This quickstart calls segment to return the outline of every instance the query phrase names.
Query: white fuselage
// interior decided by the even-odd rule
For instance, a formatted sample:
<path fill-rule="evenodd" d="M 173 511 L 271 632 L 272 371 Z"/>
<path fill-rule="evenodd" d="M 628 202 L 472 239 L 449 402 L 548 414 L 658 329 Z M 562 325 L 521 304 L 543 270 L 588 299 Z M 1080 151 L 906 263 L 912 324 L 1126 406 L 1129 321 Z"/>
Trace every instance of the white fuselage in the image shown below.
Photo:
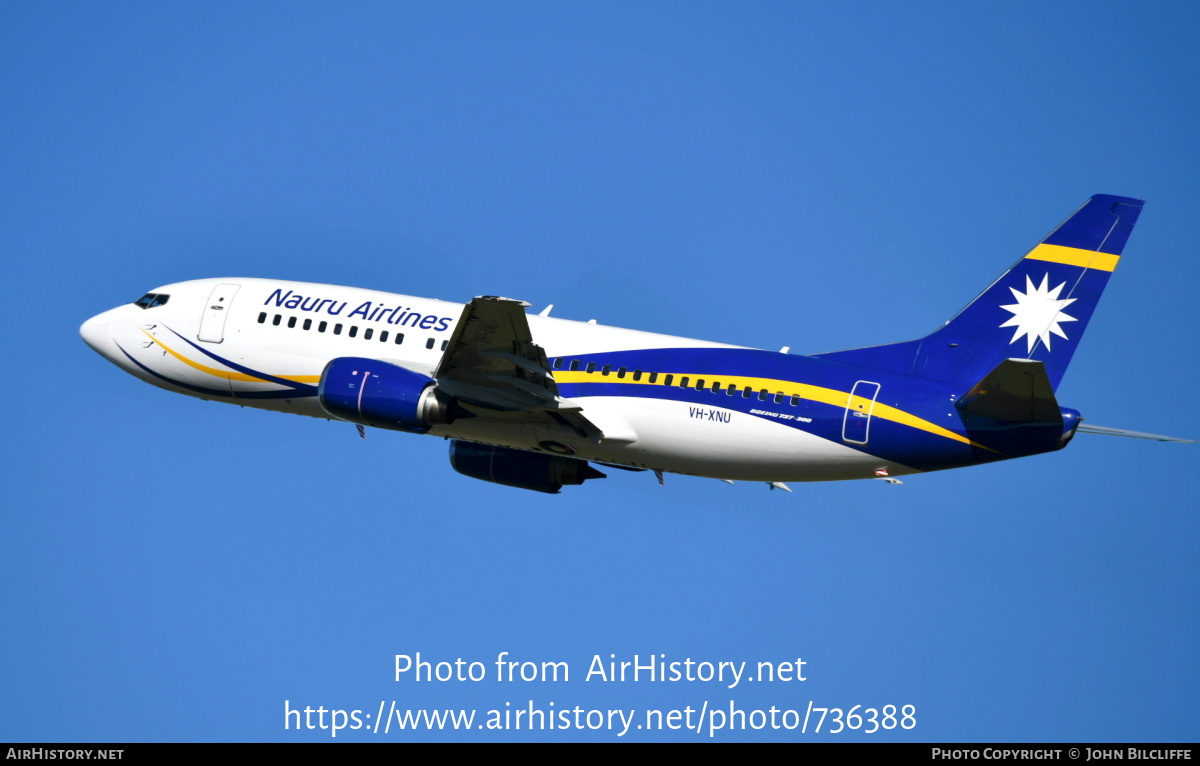
<path fill-rule="evenodd" d="M 338 357 L 364 357 L 388 362 L 432 376 L 462 314 L 462 304 L 348 287 L 248 278 L 198 280 L 167 285 L 150 294 L 170 296 L 164 304 L 145 308 L 130 303 L 95 316 L 80 331 L 90 346 L 129 373 L 162 388 L 200 398 L 330 419 L 309 388 L 289 389 L 289 384 L 315 389 L 326 363 Z M 894 476 L 914 470 L 780 422 L 722 406 L 723 395 L 714 395 L 711 406 L 639 396 L 581 396 L 584 414 L 604 431 L 606 439 L 584 440 L 563 425 L 531 425 L 513 414 L 468 418 L 431 428 L 432 435 L 537 451 L 547 442 L 570 444 L 577 458 L 669 472 L 726 479 L 774 482 L 869 478 L 884 470 Z M 549 359 L 639 349 L 736 349 L 741 347 L 534 315 L 527 316 L 530 331 Z M 789 417 L 786 406 L 767 400 L 761 407 L 781 409 L 780 417 Z"/>

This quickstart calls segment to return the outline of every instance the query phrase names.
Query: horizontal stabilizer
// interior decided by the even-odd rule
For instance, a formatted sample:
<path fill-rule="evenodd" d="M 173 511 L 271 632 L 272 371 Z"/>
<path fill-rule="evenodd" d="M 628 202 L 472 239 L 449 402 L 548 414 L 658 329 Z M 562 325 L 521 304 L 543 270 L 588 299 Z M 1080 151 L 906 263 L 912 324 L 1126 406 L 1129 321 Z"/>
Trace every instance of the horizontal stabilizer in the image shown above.
<path fill-rule="evenodd" d="M 1100 426 L 1080 425 L 1076 431 L 1101 435 L 1118 436 L 1168 442 L 1187 443 L 1197 443 L 1193 440 L 1152 434 Z"/>
<path fill-rule="evenodd" d="M 969 390 L 955 405 L 965 413 L 1013 423 L 1043 423 L 1062 422 L 1062 415 L 1043 363 L 1039 361 L 1023 359 L 1005 359 Z"/>

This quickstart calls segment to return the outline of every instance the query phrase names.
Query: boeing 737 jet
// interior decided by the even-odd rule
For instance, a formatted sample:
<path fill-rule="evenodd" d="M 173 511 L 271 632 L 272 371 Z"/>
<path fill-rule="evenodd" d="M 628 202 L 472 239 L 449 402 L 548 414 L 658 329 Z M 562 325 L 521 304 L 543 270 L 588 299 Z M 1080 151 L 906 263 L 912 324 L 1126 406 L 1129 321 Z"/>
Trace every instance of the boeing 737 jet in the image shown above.
<path fill-rule="evenodd" d="M 1054 395 L 1141 212 L 1142 200 L 1097 194 L 946 324 L 925 338 L 887 345 L 803 356 L 689 339 L 528 314 L 525 302 L 492 296 L 477 297 L 464 305 L 356 288 L 253 278 L 207 279 L 170 284 L 85 321 L 80 332 L 89 346 L 128 373 L 161 388 L 198 398 L 354 423 L 362 434 L 366 427 L 448 437 L 452 467 L 473 478 L 549 493 L 605 475 L 592 465 L 667 473 L 756 482 L 787 490 L 786 482 L 856 479 L 885 479 L 1060 450 L 1081 430 L 1163 438 L 1083 425 L 1079 412 L 1059 405 Z"/>

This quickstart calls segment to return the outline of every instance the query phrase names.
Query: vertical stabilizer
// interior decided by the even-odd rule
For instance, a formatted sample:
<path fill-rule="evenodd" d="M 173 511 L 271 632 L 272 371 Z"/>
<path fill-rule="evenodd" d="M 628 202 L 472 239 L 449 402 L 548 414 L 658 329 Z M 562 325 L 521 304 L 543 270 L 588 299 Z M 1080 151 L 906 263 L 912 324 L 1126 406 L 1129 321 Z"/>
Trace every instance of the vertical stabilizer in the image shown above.
<path fill-rule="evenodd" d="M 820 358 L 883 368 L 966 386 L 974 384 L 1006 358 L 1042 361 L 1051 384 L 1056 390 L 1143 207 L 1143 200 L 1109 195 L 1095 195 L 941 329 L 924 338 L 909 342 L 821 354 Z"/>

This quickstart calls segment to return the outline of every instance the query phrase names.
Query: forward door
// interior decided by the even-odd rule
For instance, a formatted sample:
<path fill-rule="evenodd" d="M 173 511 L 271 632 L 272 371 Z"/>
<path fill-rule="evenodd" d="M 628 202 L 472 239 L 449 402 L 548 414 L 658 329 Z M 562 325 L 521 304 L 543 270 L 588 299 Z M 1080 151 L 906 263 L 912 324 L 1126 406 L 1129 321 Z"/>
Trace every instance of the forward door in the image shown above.
<path fill-rule="evenodd" d="M 222 283 L 215 287 L 205 305 L 201 320 L 198 339 L 205 342 L 216 343 L 223 342 L 224 329 L 233 299 L 240 286 L 232 283 Z"/>

